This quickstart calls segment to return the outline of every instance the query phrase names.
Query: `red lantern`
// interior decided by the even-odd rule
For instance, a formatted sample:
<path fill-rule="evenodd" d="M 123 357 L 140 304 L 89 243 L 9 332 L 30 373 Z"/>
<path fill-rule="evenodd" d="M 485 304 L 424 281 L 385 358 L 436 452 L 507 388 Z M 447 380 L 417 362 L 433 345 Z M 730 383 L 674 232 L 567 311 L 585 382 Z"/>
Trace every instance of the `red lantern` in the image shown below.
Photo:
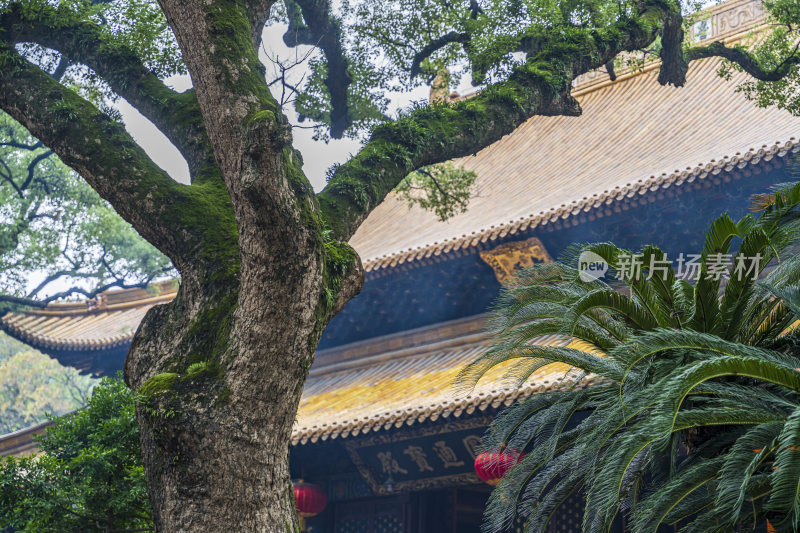
<path fill-rule="evenodd" d="M 492 451 L 483 452 L 476 457 L 474 465 L 476 473 L 482 481 L 495 487 L 507 472 L 524 458 L 525 455 L 515 450 L 503 450 L 498 452 Z"/>
<path fill-rule="evenodd" d="M 294 494 L 297 512 L 300 518 L 312 517 L 323 511 L 327 504 L 327 495 L 321 487 L 312 484 L 306 483 L 301 480 L 294 484 Z"/>

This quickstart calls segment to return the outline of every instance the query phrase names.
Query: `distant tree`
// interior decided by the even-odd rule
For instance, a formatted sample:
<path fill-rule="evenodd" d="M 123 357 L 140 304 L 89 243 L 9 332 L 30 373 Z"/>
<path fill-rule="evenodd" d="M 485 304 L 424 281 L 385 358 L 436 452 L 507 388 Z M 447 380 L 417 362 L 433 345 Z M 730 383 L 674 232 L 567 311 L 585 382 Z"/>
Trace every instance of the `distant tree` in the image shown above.
<path fill-rule="evenodd" d="M 26 347 L 26 348 L 0 363 L 0 435 L 12 432 L 45 421 L 48 415 L 58 416 L 77 409 L 85 405 L 97 380 L 80 374 L 74 368 L 64 367 L 55 360 L 44 354 Z"/>
<path fill-rule="evenodd" d="M 170 261 L 136 233 L 85 181 L 56 157 L 54 153 L 33 137 L 20 125 L 5 113 L 0 113 L 0 316 L 23 305 L 41 307 L 55 300 L 72 296 L 91 297 L 110 288 L 144 287 L 154 278 L 174 274 Z"/>
<path fill-rule="evenodd" d="M 285 0 L 281 9 L 270 0 L 0 0 L 0 107 L 88 182 L 134 229 L 172 261 L 182 280 L 175 301 L 150 309 L 138 330 L 125 363 L 126 382 L 149 400 L 137 410 L 155 526 L 162 531 L 259 531 L 284 533 L 298 528 L 288 470 L 288 446 L 303 386 L 325 326 L 362 287 L 365 269 L 348 242 L 371 212 L 413 171 L 477 152 L 536 115 L 580 115 L 580 106 L 570 93 L 575 77 L 611 64 L 622 53 L 656 52 L 661 60 L 659 82 L 683 86 L 690 61 L 714 56 L 728 59 L 759 80 L 771 83 L 796 74 L 800 56 L 790 44 L 754 52 L 720 42 L 700 47 L 686 44 L 683 30 L 694 9 L 676 0 L 357 0 Z M 283 105 L 293 102 L 297 111 L 335 138 L 355 133 L 366 142 L 353 158 L 331 170 L 326 188 L 317 194 L 305 176 Z M 308 81 L 289 99 L 273 97 L 260 56 L 264 27 L 286 21 L 285 44 L 317 47 Z M 124 98 L 158 128 L 186 159 L 192 184 L 179 184 L 153 162 L 112 113 L 98 104 L 97 94 Z M 393 118 L 386 113 L 389 90 L 427 84 L 434 73 L 452 67 L 468 73 L 481 90 L 470 99 L 417 105 Z M 767 3 L 774 27 L 783 28 L 782 41 L 795 42 L 800 16 L 796 0 Z M 194 88 L 179 94 L 163 81 L 179 72 L 189 72 Z M 430 172 L 411 184 L 460 184 Z M 460 200 L 463 187 L 452 194 L 438 197 Z M 778 97 L 794 97 L 790 83 Z"/>
<path fill-rule="evenodd" d="M 0 333 L 0 364 L 18 353 L 30 349 L 30 347 L 19 341 L 9 336 L 4 333 Z"/>
<path fill-rule="evenodd" d="M 0 528 L 8 527 L 25 532 L 49 531 L 83 533 L 145 532 L 153 529 L 142 464 L 138 428 L 136 423 L 134 397 L 121 378 L 104 378 L 95 389 L 86 407 L 73 414 L 53 419 L 54 425 L 48 428 L 45 435 L 36 439 L 41 454 L 30 458 L 8 458 L 0 463 Z"/>
<path fill-rule="evenodd" d="M 760 198 L 765 210 L 757 220 L 748 215 L 736 223 L 725 214 L 711 225 L 691 283 L 676 274 L 662 249 L 647 245 L 636 260 L 631 252 L 604 243 L 580 247 L 570 261 L 539 265 L 521 274 L 503 293 L 495 318 L 498 343 L 459 377 L 470 385 L 491 369 L 506 362 L 510 375 L 521 383 L 549 363 L 564 363 L 574 370 L 565 380 L 566 391 L 534 395 L 503 412 L 494 422 L 484 443 L 492 449 L 510 448 L 527 452 L 527 456 L 505 476 L 492 494 L 487 508 L 485 531 L 500 531 L 521 514 L 528 532 L 546 531 L 554 511 L 573 493 L 586 496 L 583 532 L 606 532 L 619 513 L 626 512 L 631 532 L 656 532 L 664 524 L 675 525 L 688 533 L 766 530 L 767 519 L 776 531 L 797 531 L 800 526 L 800 334 L 800 257 L 795 252 L 800 236 L 800 184 Z M 593 280 L 577 269 L 578 252 L 593 252 L 594 260 L 602 258 L 623 280 L 613 287 L 603 279 Z M 537 338 L 559 333 L 581 342 L 571 347 L 536 346 Z M 732 249 L 744 259 L 726 264 Z"/>

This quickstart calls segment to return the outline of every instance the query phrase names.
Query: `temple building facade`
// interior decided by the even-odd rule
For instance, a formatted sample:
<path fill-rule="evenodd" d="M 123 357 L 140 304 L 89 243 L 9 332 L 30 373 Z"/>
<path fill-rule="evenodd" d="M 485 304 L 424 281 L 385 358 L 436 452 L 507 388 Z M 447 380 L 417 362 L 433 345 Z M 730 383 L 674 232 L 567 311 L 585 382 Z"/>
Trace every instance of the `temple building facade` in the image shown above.
<path fill-rule="evenodd" d="M 749 211 L 752 195 L 796 178 L 791 167 L 800 149 L 800 119 L 778 109 L 760 109 L 735 90 L 745 74 L 726 80 L 717 75 L 719 61 L 712 59 L 692 63 L 685 88 L 663 87 L 657 81 L 656 61 L 636 71 L 622 71 L 613 82 L 605 72 L 593 72 L 576 80 L 573 92 L 584 110 L 581 117 L 535 117 L 490 147 L 454 162 L 478 174 L 469 210 L 445 222 L 393 195 L 376 208 L 350 242 L 361 256 L 367 274 L 364 288 L 329 325 L 324 334 L 304 390 L 292 438 L 291 465 L 294 478 L 318 486 L 328 500 L 322 511 L 307 519 L 308 531 L 323 533 L 478 533 L 490 486 L 478 479 L 474 465 L 485 429 L 497 411 L 523 397 L 560 387 L 568 368 L 554 364 L 539 370 L 522 388 L 493 373 L 468 392 L 453 386 L 457 373 L 486 350 L 492 340 L 485 330 L 488 312 L 504 281 L 521 267 L 554 260 L 572 243 L 606 241 L 634 250 L 652 242 L 673 256 L 700 251 L 705 230 L 721 212 L 738 219 Z M 135 330 L 147 309 L 174 298 L 177 282 L 165 282 L 144 290 L 109 292 L 90 302 L 64 303 L 0 318 L 0 327 L 8 334 L 83 372 L 106 376 L 120 370 Z M 734 0 L 714 7 L 694 25 L 697 39 L 739 42 L 765 23 L 759 0 Z M 0 453 L 33 453 L 32 434 L 45 430 L 42 425 L 0 438 Z M 552 532 L 580 532 L 580 502 L 566 502 L 551 524 Z M 539 342 L 565 346 L 571 340 L 554 335 Z"/>

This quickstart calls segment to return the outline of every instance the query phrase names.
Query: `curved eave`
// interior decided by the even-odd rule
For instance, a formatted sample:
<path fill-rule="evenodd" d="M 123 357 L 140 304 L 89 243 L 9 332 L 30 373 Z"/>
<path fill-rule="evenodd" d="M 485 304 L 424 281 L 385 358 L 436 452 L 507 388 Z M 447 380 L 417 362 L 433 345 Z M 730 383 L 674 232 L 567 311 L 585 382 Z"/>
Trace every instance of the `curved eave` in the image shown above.
<path fill-rule="evenodd" d="M 0 327 L 4 332 L 18 340 L 44 353 L 67 352 L 106 351 L 125 346 L 129 346 L 135 331 L 123 334 L 93 339 L 66 339 L 38 333 L 34 330 L 19 326 L 13 323 L 8 323 L 3 318 L 0 322 Z"/>
<path fill-rule="evenodd" d="M 63 364 L 72 366 L 84 372 L 91 372 L 98 375 L 112 373 L 121 368 L 135 332 L 144 316 L 153 306 L 169 302 L 175 297 L 177 284 L 172 280 L 156 284 L 148 290 L 138 289 L 105 292 L 93 300 L 76 302 L 61 302 L 50 305 L 44 309 L 33 309 L 18 313 L 7 314 L 0 319 L 0 329 L 12 337 L 58 360 Z"/>
<path fill-rule="evenodd" d="M 477 316 L 320 351 L 305 384 L 292 434 L 292 443 L 296 445 L 349 437 L 431 421 L 452 419 L 510 405 L 519 399 L 538 393 L 573 386 L 577 374 L 566 365 L 555 363 L 537 370 L 523 386 L 507 374 L 505 365 L 489 372 L 473 387 L 459 387 L 457 377 L 462 370 L 488 350 L 493 338 L 486 332 L 486 316 Z M 551 335 L 537 340 L 536 344 L 546 346 L 568 346 L 587 351 L 593 351 L 586 345 L 572 342 L 566 337 Z M 590 376 L 581 381 L 580 386 L 590 386 L 594 378 Z"/>
<path fill-rule="evenodd" d="M 320 351 L 305 385 L 291 439 L 293 445 L 353 437 L 373 432 L 439 420 L 444 421 L 509 405 L 519 399 L 536 393 L 573 386 L 576 375 L 567 365 L 555 363 L 540 369 L 521 387 L 506 375 L 505 367 L 491 371 L 469 392 L 456 386 L 456 375 L 488 349 L 492 338 L 485 332 L 486 316 L 478 316 Z M 32 444 L 28 443 L 34 433 L 40 433 L 49 423 L 0 437 L 0 455 L 32 450 Z M 553 335 L 537 340 L 538 345 L 561 346 L 567 345 L 590 351 L 586 346 L 570 342 L 568 338 Z M 581 386 L 590 386 L 594 380 L 591 376 L 581 381 Z"/>
<path fill-rule="evenodd" d="M 625 209 L 636 206 L 639 202 L 667 189 L 686 187 L 712 179 L 721 174 L 744 170 L 750 166 L 757 167 L 760 163 L 783 159 L 789 154 L 800 152 L 800 139 L 791 136 L 788 140 L 751 149 L 744 153 L 739 152 L 695 167 L 642 179 L 600 194 L 595 194 L 549 210 L 522 217 L 438 242 L 399 251 L 376 258 L 365 260 L 364 265 L 366 272 L 375 272 L 445 254 L 477 247 L 484 243 L 494 241 L 526 231 L 532 230 L 583 216 L 603 217 L 607 209 Z"/>

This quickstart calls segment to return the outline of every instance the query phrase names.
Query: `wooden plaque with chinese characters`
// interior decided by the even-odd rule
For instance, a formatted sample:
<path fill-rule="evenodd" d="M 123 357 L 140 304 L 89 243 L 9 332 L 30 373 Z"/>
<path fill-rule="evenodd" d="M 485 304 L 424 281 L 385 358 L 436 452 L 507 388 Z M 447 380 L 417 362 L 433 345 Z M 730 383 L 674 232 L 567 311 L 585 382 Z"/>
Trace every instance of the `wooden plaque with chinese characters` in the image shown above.
<path fill-rule="evenodd" d="M 433 426 L 412 428 L 402 431 L 393 430 L 389 432 L 364 438 L 348 440 L 345 446 L 356 468 L 375 494 L 380 495 L 416 490 L 425 490 L 481 483 L 474 471 L 474 461 L 481 447 L 481 436 L 491 421 L 491 417 L 480 417 L 472 419 L 451 421 Z"/>

